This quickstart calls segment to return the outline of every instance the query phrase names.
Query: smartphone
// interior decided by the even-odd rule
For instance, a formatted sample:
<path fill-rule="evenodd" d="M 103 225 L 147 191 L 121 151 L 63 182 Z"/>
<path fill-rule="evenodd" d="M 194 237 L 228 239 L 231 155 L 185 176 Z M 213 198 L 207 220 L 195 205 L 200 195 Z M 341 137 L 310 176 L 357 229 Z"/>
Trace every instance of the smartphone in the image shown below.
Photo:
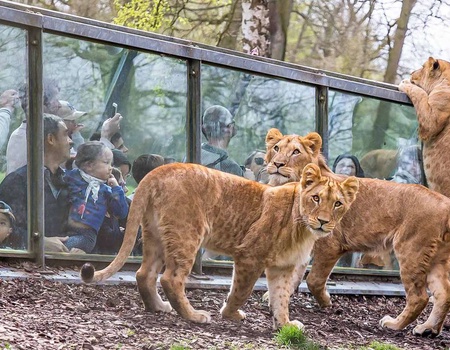
<path fill-rule="evenodd" d="M 113 117 L 116 113 L 117 115 L 117 112 L 118 104 L 114 102 L 113 104 L 112 102 L 112 106 L 114 110 Z"/>

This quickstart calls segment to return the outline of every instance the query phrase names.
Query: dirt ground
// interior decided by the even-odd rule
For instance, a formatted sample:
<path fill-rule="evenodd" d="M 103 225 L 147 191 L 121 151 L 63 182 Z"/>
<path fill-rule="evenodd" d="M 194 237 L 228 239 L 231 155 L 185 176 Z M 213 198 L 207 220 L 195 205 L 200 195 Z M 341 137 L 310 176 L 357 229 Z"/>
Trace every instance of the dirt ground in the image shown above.
<path fill-rule="evenodd" d="M 55 349 L 170 349 L 172 345 L 184 345 L 186 349 L 281 349 L 274 340 L 270 311 L 266 303 L 261 300 L 263 292 L 254 292 L 243 308 L 248 318 L 239 324 L 221 319 L 219 311 L 228 291 L 196 289 L 188 290 L 187 294 L 194 307 L 212 312 L 212 324 L 196 324 L 185 321 L 173 311 L 169 314 L 152 314 L 144 312 L 136 285 L 99 285 L 65 284 L 44 279 L 37 271 L 31 279 L 0 280 L 0 349 L 46 350 Z M 402 349 L 450 349 L 450 323 L 445 325 L 441 336 L 432 339 L 413 336 L 411 332 L 415 323 L 403 331 L 392 331 L 381 328 L 377 323 L 385 314 L 396 316 L 404 307 L 404 298 L 394 297 L 332 296 L 333 308 L 320 309 L 310 294 L 298 294 L 293 297 L 290 306 L 291 318 L 303 322 L 310 338 L 322 345 L 324 349 L 356 349 L 373 341 L 393 344 Z M 421 316 L 422 322 L 430 311 L 430 304 Z"/>

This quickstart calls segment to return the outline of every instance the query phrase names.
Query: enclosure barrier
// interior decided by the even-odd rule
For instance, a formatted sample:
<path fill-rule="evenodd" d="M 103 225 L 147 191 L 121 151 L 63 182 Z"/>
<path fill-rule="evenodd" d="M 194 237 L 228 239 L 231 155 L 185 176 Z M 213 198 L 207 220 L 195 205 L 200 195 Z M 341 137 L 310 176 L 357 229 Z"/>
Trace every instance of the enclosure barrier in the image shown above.
<path fill-rule="evenodd" d="M 202 141 L 201 120 L 203 110 L 212 105 L 222 105 L 229 109 L 237 126 L 236 136 L 231 140 L 228 151 L 231 158 L 242 166 L 250 153 L 265 148 L 264 139 L 269 128 L 276 127 L 284 133 L 304 135 L 314 130 L 323 137 L 323 152 L 331 166 L 338 155 L 349 152 L 357 156 L 365 168 L 367 177 L 390 178 L 399 166 L 404 149 L 417 146 L 415 112 L 407 96 L 391 85 L 227 50 L 56 12 L 0 1 L 0 85 L 1 90 L 26 88 L 28 92 L 28 117 L 16 103 L 12 111 L 10 131 L 26 127 L 28 134 L 27 140 L 28 188 L 27 196 L 28 214 L 28 240 L 23 246 L 0 248 L 0 256 L 33 259 L 43 266 L 48 259 L 55 261 L 110 261 L 114 254 L 98 252 L 86 255 L 44 252 L 43 239 L 46 225 L 44 208 L 43 131 L 42 114 L 51 112 L 50 90 L 54 88 L 53 98 L 70 102 L 78 110 L 88 113 L 79 119 L 84 126 L 80 133 L 86 140 L 99 131 L 104 120 L 113 115 L 113 103 L 124 117 L 120 132 L 131 162 L 141 154 L 156 153 L 174 161 L 202 163 L 201 148 Z M 359 254 L 344 257 L 336 269 L 350 273 L 387 274 L 395 272 L 395 267 L 381 262 L 374 270 L 358 269 Z M 6 155 L 6 142 L 1 151 L 0 164 L 1 178 L 7 175 L 8 158 L 20 158 L 17 149 Z M 196 270 L 201 271 L 202 266 L 230 266 L 228 261 L 197 259 Z M 136 184 L 130 176 L 126 181 L 131 193 Z M 140 262 L 138 252 L 129 261 Z"/>

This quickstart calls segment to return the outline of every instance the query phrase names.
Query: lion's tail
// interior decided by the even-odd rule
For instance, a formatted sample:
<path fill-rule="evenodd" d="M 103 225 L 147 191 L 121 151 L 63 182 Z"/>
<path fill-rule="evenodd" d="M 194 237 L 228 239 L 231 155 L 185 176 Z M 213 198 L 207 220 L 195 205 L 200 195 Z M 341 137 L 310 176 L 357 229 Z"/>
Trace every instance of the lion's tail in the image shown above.
<path fill-rule="evenodd" d="M 137 191 L 132 201 L 127 221 L 125 235 L 120 249 L 114 260 L 106 267 L 102 270 L 96 271 L 93 265 L 89 263 L 84 264 L 81 269 L 80 274 L 82 281 L 86 283 L 93 283 L 103 281 L 107 279 L 117 272 L 122 268 L 130 254 L 135 244 L 139 227 L 143 214 L 146 210 L 149 200 L 145 194 L 147 191 Z"/>

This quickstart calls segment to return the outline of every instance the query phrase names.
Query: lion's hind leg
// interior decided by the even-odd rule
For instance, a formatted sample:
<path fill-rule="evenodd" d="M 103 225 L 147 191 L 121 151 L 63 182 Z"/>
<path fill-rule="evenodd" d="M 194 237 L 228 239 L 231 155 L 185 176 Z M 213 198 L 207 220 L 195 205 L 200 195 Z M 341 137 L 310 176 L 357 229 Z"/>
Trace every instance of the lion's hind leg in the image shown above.
<path fill-rule="evenodd" d="M 450 269 L 450 265 L 446 260 L 450 253 L 445 251 L 445 255 L 441 255 L 444 261 L 433 266 L 428 276 L 428 287 L 433 297 L 434 301 L 432 311 L 425 323 L 417 325 L 413 330 L 413 334 L 424 336 L 436 336 L 440 334 L 446 317 L 450 309 L 450 282 L 448 277 L 448 273 Z"/>
<path fill-rule="evenodd" d="M 163 249 L 161 243 L 153 240 L 144 245 L 144 247 L 142 262 L 141 266 L 136 274 L 136 278 L 138 289 L 144 304 L 146 311 L 155 312 L 159 311 L 166 312 L 170 312 L 172 308 L 169 302 L 163 301 L 157 291 L 157 278 L 162 269 L 164 264 L 163 253 Z M 150 235 L 145 236 L 149 237 Z"/>
<path fill-rule="evenodd" d="M 384 316 L 380 321 L 380 325 L 394 330 L 400 330 L 404 328 L 415 320 L 427 305 L 429 299 L 426 288 L 427 279 L 425 272 L 429 270 L 429 266 L 423 266 L 423 258 L 421 263 L 421 256 L 426 253 L 422 252 L 413 252 L 407 249 L 404 250 L 407 250 L 396 254 L 399 262 L 401 279 L 405 288 L 406 298 L 406 304 L 402 312 L 395 318 L 388 316 Z"/>
<path fill-rule="evenodd" d="M 242 321 L 246 316 L 242 310 L 238 309 L 243 305 L 250 295 L 257 280 L 261 276 L 263 269 L 256 266 L 254 262 L 244 263 L 235 258 L 235 261 L 230 292 L 220 311 L 223 318 L 230 319 L 236 321 Z"/>
<path fill-rule="evenodd" d="M 201 244 L 200 240 L 194 244 L 177 236 L 177 246 L 172 242 L 170 243 L 170 253 L 166 252 L 169 248 L 166 246 L 165 262 L 166 266 L 165 270 L 160 280 L 162 286 L 165 294 L 169 300 L 173 308 L 184 318 L 191 321 L 199 323 L 211 323 L 211 317 L 209 312 L 202 310 L 195 310 L 190 303 L 185 294 L 185 283 L 194 263 L 196 254 Z M 192 232 L 185 229 L 180 231 L 184 236 L 188 236 Z M 193 233 L 191 237 L 195 237 L 198 233 Z"/>
<path fill-rule="evenodd" d="M 289 319 L 289 302 L 294 276 L 295 266 L 282 267 L 276 267 L 266 268 L 266 275 L 268 283 L 270 306 L 273 313 L 274 329 L 277 329 L 286 324 L 291 324 L 301 329 L 305 326 L 299 321 Z"/>

